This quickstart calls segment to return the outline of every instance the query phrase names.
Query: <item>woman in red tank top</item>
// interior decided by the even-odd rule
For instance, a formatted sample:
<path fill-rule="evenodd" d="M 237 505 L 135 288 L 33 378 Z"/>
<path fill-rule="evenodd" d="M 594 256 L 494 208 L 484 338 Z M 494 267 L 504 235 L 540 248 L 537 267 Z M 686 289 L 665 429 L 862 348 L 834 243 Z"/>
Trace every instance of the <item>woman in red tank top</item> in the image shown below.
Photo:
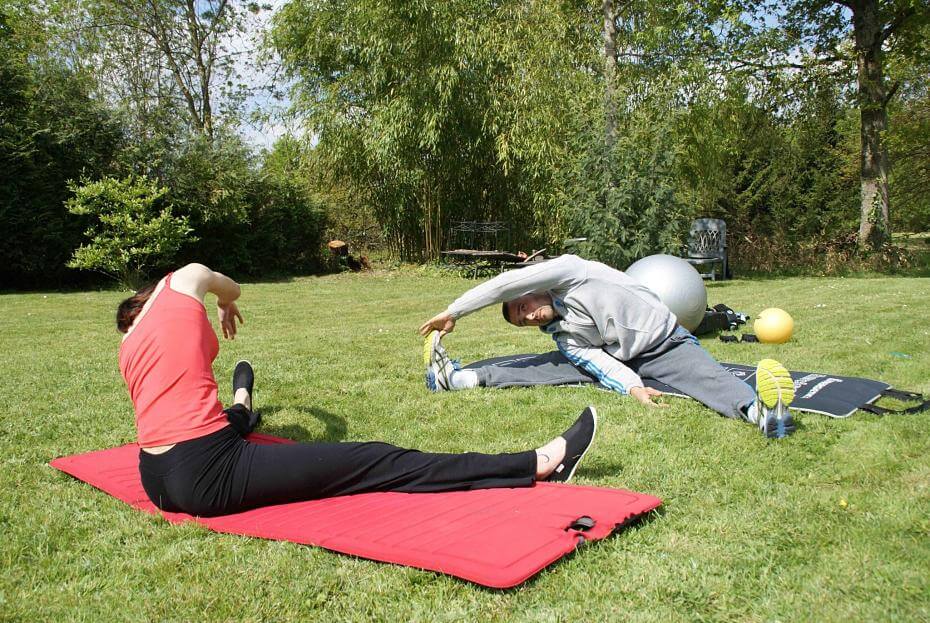
<path fill-rule="evenodd" d="M 530 486 L 535 480 L 568 480 L 593 440 L 597 417 L 590 406 L 567 431 L 538 449 L 514 454 L 443 454 L 418 452 L 379 442 L 358 442 L 255 445 L 244 438 L 259 420 L 250 403 L 254 379 L 251 364 L 240 360 L 233 375 L 234 403 L 225 410 L 220 403 L 212 365 L 220 346 L 206 313 L 204 298 L 208 292 L 217 296 L 217 315 L 224 337 L 233 340 L 243 319 L 236 304 L 241 289 L 233 280 L 202 265 L 191 263 L 119 304 L 116 327 L 125 334 L 119 351 L 119 364 L 135 409 L 143 487 L 154 504 L 164 510 L 207 516 L 236 512 L 258 506 L 371 491 L 427 492 L 498 487 Z"/>

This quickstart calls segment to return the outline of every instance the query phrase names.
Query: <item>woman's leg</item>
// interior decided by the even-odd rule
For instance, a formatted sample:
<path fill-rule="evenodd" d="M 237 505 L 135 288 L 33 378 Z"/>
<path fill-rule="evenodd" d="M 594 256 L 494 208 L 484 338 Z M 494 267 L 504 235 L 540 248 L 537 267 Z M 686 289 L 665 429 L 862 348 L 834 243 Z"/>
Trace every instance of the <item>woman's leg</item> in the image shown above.
<path fill-rule="evenodd" d="M 436 454 L 404 449 L 384 443 L 261 444 L 247 442 L 231 426 L 202 438 L 180 443 L 164 454 L 143 457 L 141 469 L 159 477 L 159 487 L 145 487 L 150 499 L 162 509 L 207 516 L 236 512 L 264 505 L 373 491 L 429 492 L 500 487 L 530 486 L 537 479 L 567 481 L 591 444 L 596 430 L 596 416 L 590 407 L 562 434 L 536 450 L 512 454 Z"/>
<path fill-rule="evenodd" d="M 246 441 L 231 426 L 207 436 L 178 444 L 167 453 L 143 460 L 143 474 L 156 473 L 162 478 L 163 487 L 145 487 L 150 498 L 159 508 L 204 516 L 226 514 L 260 506 L 373 491 L 427 492 L 502 487 L 529 487 L 536 478 L 539 456 L 533 451 L 511 454 L 436 454 L 404 449 L 384 443 L 290 443 L 259 444 Z M 564 455 L 565 443 L 553 450 L 553 468 Z"/>
<path fill-rule="evenodd" d="M 536 478 L 537 456 L 534 451 L 492 455 L 475 453 L 453 454 L 426 453 L 377 442 L 355 443 L 279 444 L 262 445 L 245 442 L 248 446 L 243 449 L 234 473 L 236 505 L 245 508 L 277 503 L 375 491 L 430 492 L 481 488 L 530 486 Z"/>
<path fill-rule="evenodd" d="M 596 412 L 589 406 L 566 432 L 534 451 L 500 454 L 464 453 L 458 454 L 428 453 L 401 448 L 383 442 L 294 444 L 278 444 L 262 445 L 245 442 L 232 475 L 236 483 L 236 501 L 240 508 L 373 491 L 426 492 L 529 486 L 537 479 L 565 481 L 571 478 L 579 462 L 590 447 L 596 432 Z"/>
<path fill-rule="evenodd" d="M 233 503 L 246 507 L 372 491 L 430 492 L 463 489 L 529 486 L 536 477 L 538 455 L 532 451 L 515 454 L 490 455 L 477 453 L 437 454 L 405 449 L 382 442 L 293 444 L 255 444 L 247 443 L 236 450 L 235 466 L 225 477 L 233 481 L 231 494 L 223 504 Z M 251 395 L 254 379 L 251 367 L 247 362 L 239 362 L 233 375 L 234 403 L 226 412 L 245 415 L 251 412 Z"/>
<path fill-rule="evenodd" d="M 374 491 L 429 492 L 484 488 L 529 486 L 537 479 L 568 480 L 591 444 L 596 430 L 596 413 L 590 408 L 585 410 L 572 427 L 537 450 L 511 454 L 488 454 L 474 453 L 452 454 L 428 453 L 405 449 L 381 442 L 296 444 L 259 444 L 248 442 L 230 426 L 206 437 L 178 444 L 162 456 L 158 472 L 164 475 L 165 503 L 189 513 L 205 516 L 230 513 L 265 505 Z M 249 409 L 249 392 L 243 393 L 234 378 L 235 403 L 227 411 Z"/>

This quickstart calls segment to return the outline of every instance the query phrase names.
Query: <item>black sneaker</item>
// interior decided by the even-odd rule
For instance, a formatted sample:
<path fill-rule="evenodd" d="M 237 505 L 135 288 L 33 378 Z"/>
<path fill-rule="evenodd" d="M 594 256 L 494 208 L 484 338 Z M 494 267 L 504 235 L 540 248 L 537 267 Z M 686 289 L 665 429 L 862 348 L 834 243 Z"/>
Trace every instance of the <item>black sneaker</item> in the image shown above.
<path fill-rule="evenodd" d="M 240 403 L 236 403 L 224 410 L 230 424 L 241 436 L 245 437 L 251 433 L 261 421 L 261 414 L 257 411 L 251 409 Z M 244 388 L 248 391 L 250 402 L 253 406 L 254 375 L 252 367 L 248 361 L 241 360 L 235 366 L 232 379 L 233 395 L 239 388 Z"/>
<path fill-rule="evenodd" d="M 573 476 L 578 465 L 591 446 L 597 429 L 597 420 L 596 411 L 593 405 L 587 407 L 581 414 L 572 426 L 561 435 L 566 442 L 566 452 L 562 462 L 545 480 L 549 482 L 568 482 Z"/>
<path fill-rule="evenodd" d="M 243 360 L 239 360 L 235 366 L 232 377 L 232 386 L 234 399 L 237 391 L 241 388 L 246 388 L 250 398 L 250 403 L 254 409 L 253 391 L 254 385 L 254 373 L 250 362 Z"/>

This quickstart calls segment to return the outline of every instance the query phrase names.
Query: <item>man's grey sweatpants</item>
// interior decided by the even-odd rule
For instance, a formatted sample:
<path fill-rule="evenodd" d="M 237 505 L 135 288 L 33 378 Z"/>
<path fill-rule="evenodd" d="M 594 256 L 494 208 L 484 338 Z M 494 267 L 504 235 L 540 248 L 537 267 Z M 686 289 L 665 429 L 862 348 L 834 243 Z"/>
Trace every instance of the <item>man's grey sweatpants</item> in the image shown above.
<path fill-rule="evenodd" d="M 726 370 L 700 345 L 695 337 L 680 327 L 674 334 L 649 351 L 624 363 L 644 379 L 652 379 L 668 385 L 700 402 L 724 416 L 739 419 L 746 419 L 745 410 L 756 398 L 750 386 Z M 595 377 L 570 363 L 558 350 L 544 354 L 513 357 L 502 357 L 466 366 L 477 373 L 479 385 L 490 387 L 505 387 L 547 385 L 560 385 L 598 382 Z"/>

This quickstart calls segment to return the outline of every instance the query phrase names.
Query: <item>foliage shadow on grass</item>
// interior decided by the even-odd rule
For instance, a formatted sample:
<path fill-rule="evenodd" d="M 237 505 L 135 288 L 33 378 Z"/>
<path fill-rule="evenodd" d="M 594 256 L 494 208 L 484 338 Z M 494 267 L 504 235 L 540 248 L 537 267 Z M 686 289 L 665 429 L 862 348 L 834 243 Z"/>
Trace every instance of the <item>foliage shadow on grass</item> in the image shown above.
<path fill-rule="evenodd" d="M 348 430 L 346 419 L 318 407 L 291 406 L 285 407 L 274 405 L 269 405 L 260 409 L 262 416 L 262 421 L 258 428 L 258 432 L 280 436 L 297 441 L 310 442 L 334 442 L 344 440 Z M 305 427 L 296 424 L 276 425 L 268 421 L 274 414 L 285 409 L 294 410 L 322 421 L 325 427 L 323 435 L 318 438 L 313 437 Z"/>
<path fill-rule="evenodd" d="M 619 462 L 597 462 L 591 465 L 582 464 L 578 470 L 578 475 L 585 477 L 586 479 L 597 480 L 604 478 L 614 478 L 623 473 L 623 464 Z"/>

